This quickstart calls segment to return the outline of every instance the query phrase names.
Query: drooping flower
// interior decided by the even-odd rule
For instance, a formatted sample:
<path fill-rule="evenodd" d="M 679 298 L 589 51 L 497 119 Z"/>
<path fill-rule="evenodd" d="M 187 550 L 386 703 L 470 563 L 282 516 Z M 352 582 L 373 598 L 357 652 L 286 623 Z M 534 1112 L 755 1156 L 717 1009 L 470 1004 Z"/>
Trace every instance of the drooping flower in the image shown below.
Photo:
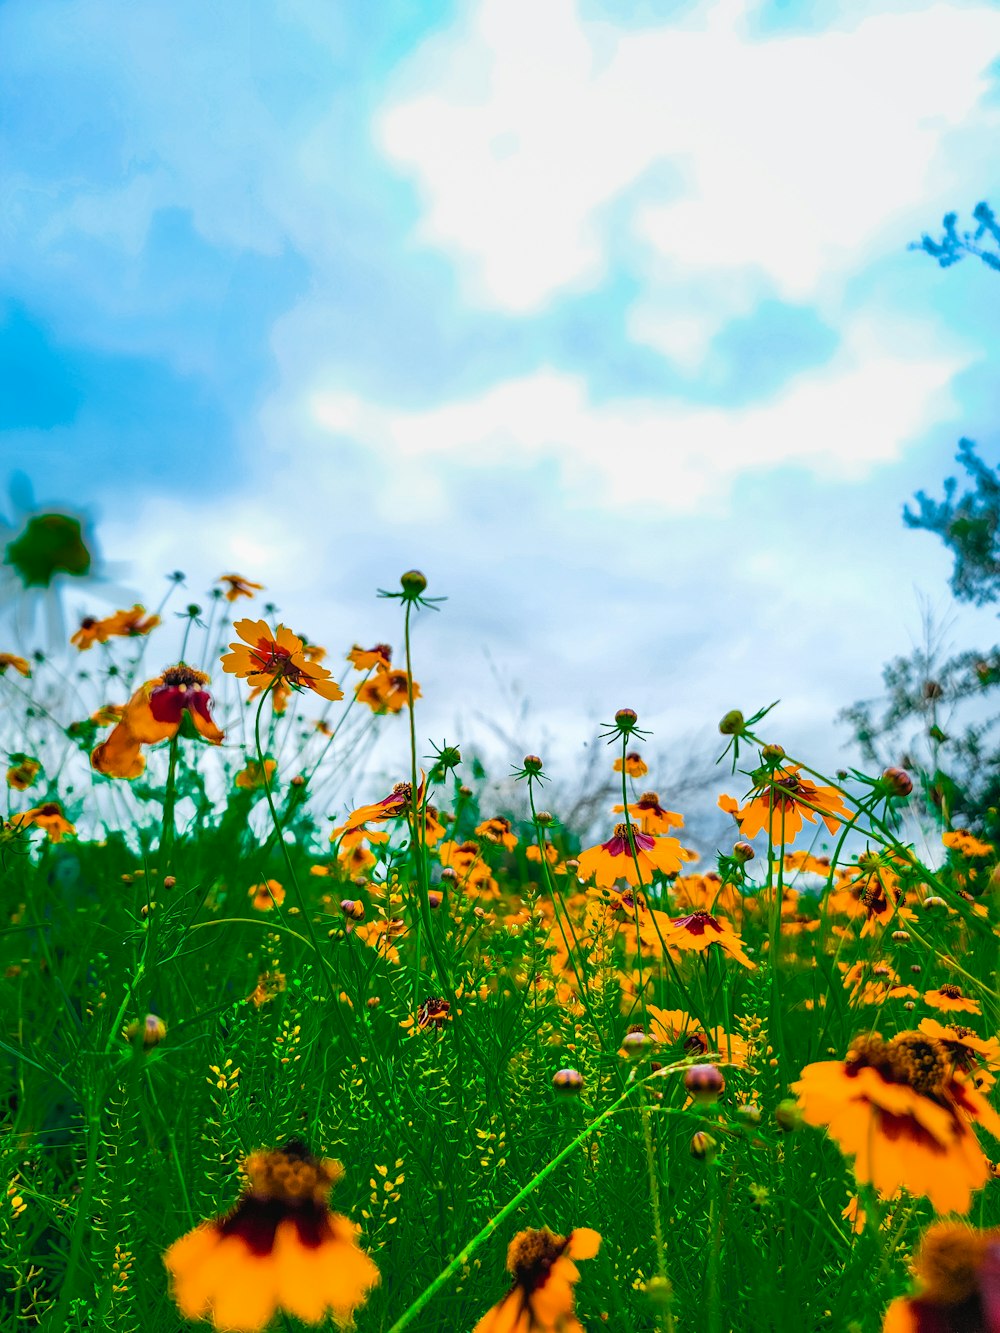
<path fill-rule="evenodd" d="M 818 786 L 799 775 L 800 765 L 769 770 L 744 806 L 735 815 L 743 837 L 751 838 L 766 828 L 773 842 L 791 843 L 802 829 L 804 818 L 814 824 L 817 811 L 802 803 L 806 801 L 817 808 L 829 831 L 833 834 L 842 820 L 848 813 L 840 793 L 834 787 Z"/>
<path fill-rule="evenodd" d="M 628 805 L 628 812 L 638 823 L 643 833 L 655 835 L 669 833 L 671 828 L 682 828 L 684 823 L 684 818 L 681 814 L 664 809 L 660 804 L 658 792 L 647 791 L 642 794 L 637 801 Z M 613 807 L 614 813 L 624 813 L 625 807 L 619 804 Z"/>
<path fill-rule="evenodd" d="M 202 1224 L 175 1242 L 164 1255 L 164 1262 L 171 1275 L 174 1300 L 185 1319 L 209 1319 L 217 1329 L 241 1333 L 258 1333 L 281 1311 L 314 1325 L 330 1315 L 340 1326 L 347 1325 L 380 1276 L 370 1257 L 356 1245 L 358 1226 L 328 1209 L 328 1193 L 344 1172 L 339 1162 L 313 1158 L 301 1140 L 292 1139 L 280 1150 L 252 1154 L 244 1165 L 249 1184 L 233 1210 L 224 1217 Z"/>
<path fill-rule="evenodd" d="M 380 801 L 360 807 L 351 812 L 344 824 L 334 829 L 330 836 L 331 841 L 335 841 L 341 834 L 355 830 L 369 823 L 379 823 L 391 818 L 409 818 L 411 814 L 412 783 L 404 781 L 395 784 L 389 794 Z M 425 774 L 421 773 L 421 779 L 417 794 L 417 803 L 418 809 L 423 799 L 425 786 Z"/>
<path fill-rule="evenodd" d="M 277 906 L 281 906 L 285 898 L 285 891 L 281 883 L 273 878 L 249 887 L 248 894 L 255 909 L 261 911 L 268 911 Z"/>
<path fill-rule="evenodd" d="M 931 1225 L 925 1233 L 914 1261 L 914 1268 L 918 1281 L 918 1293 L 892 1301 L 884 1316 L 883 1333 L 995 1333 L 1000 1327 L 1000 1229 L 978 1230 L 957 1222 L 940 1222 Z"/>
<path fill-rule="evenodd" d="M 628 824 L 617 824 L 612 839 L 581 852 L 578 858 L 580 878 L 586 880 L 592 878 L 599 887 L 609 887 L 622 877 L 633 887 L 638 885 L 640 871 L 644 882 L 649 882 L 654 872 L 670 875 L 680 870 L 685 854 L 678 840 L 670 837 L 657 838 L 632 828 L 635 845 L 635 857 L 630 846 Z"/>
<path fill-rule="evenodd" d="M 14 814 L 11 819 L 11 825 L 16 828 L 35 826 L 42 830 L 50 841 L 59 843 L 66 834 L 75 835 L 75 826 L 65 816 L 59 803 L 50 801 L 24 812 Z"/>
<path fill-rule="evenodd" d="M 264 590 L 264 586 L 246 579 L 241 576 L 233 574 L 222 575 L 217 581 L 221 584 L 228 585 L 225 592 L 225 599 L 231 603 L 235 602 L 241 596 L 252 598 L 255 592 Z"/>
<path fill-rule="evenodd" d="M 624 762 L 624 769 L 627 776 L 636 779 L 644 777 L 648 774 L 648 767 L 640 755 L 636 752 L 630 752 L 625 755 Z M 620 756 L 614 760 L 613 771 L 622 773 L 623 761 Z"/>
<path fill-rule="evenodd" d="M 358 685 L 355 693 L 358 702 L 365 704 L 376 714 L 396 714 L 408 705 L 409 699 L 410 678 L 404 670 L 396 669 L 378 670 Z M 412 696 L 415 700 L 421 696 L 420 686 L 412 681 Z"/>
<path fill-rule="evenodd" d="M 719 946 L 724 952 L 749 969 L 755 969 L 756 965 L 745 953 L 741 940 L 728 922 L 705 911 L 697 911 L 686 916 L 671 920 L 662 934 L 667 947 L 685 951 L 703 952 L 714 944 Z"/>
<path fill-rule="evenodd" d="M 303 640 L 280 624 L 273 633 L 265 621 L 245 619 L 234 623 L 234 630 L 244 642 L 230 644 L 231 651 L 221 658 L 223 670 L 247 680 L 252 689 L 263 690 L 274 683 L 274 689 L 281 685 L 293 689 L 308 689 L 331 701 L 342 699 L 343 693 L 326 668 L 308 660 L 303 650 Z"/>
<path fill-rule="evenodd" d="M 101 773 L 115 778 L 132 779 L 144 772 L 146 762 L 142 747 L 175 737 L 187 715 L 200 737 L 217 746 L 225 737 L 212 718 L 212 697 L 204 687 L 209 681 L 205 674 L 181 663 L 164 671 L 161 676 L 146 682 L 132 695 L 120 720 L 106 740 L 97 746 L 91 756 L 92 768 Z"/>
<path fill-rule="evenodd" d="M 249 759 L 245 767 L 235 774 L 234 785 L 238 788 L 245 790 L 257 790 L 270 783 L 276 770 L 277 764 L 273 758 L 265 758 L 262 766 L 258 759 Z"/>
<path fill-rule="evenodd" d="M 575 1315 L 573 1289 L 580 1275 L 574 1260 L 592 1259 L 600 1246 L 601 1236 L 590 1228 L 578 1228 L 565 1237 L 542 1228 L 524 1230 L 516 1234 L 508 1247 L 507 1268 L 514 1278 L 514 1284 L 505 1296 L 480 1319 L 472 1333 L 584 1333 Z"/>
<path fill-rule="evenodd" d="M 12 668 L 24 678 L 30 678 L 32 674 L 30 663 L 24 658 L 14 654 L 3 652 L 0 656 L 0 676 L 4 675 L 8 669 Z"/>
<path fill-rule="evenodd" d="M 825 1127 L 844 1153 L 854 1155 L 854 1174 L 859 1184 L 870 1183 L 884 1199 L 901 1187 L 928 1198 L 938 1211 L 968 1212 L 972 1191 L 983 1187 L 990 1174 L 989 1164 L 971 1127 L 976 1122 L 1000 1139 L 1000 1118 L 962 1071 L 956 1069 L 944 1045 L 923 1032 L 903 1032 L 887 1042 L 874 1034 L 855 1039 L 845 1060 L 809 1064 L 791 1090 L 797 1095 L 804 1119 L 813 1125 Z"/>
<path fill-rule="evenodd" d="M 41 769 L 41 765 L 38 760 L 22 753 L 18 753 L 11 756 L 13 762 L 8 768 L 6 774 L 6 780 L 9 787 L 16 790 L 23 791 L 33 785 Z"/>
<path fill-rule="evenodd" d="M 513 832 L 510 820 L 504 817 L 495 817 L 485 821 L 475 828 L 475 832 L 477 836 L 485 838 L 489 842 L 502 846 L 508 850 L 512 850 L 517 844 L 518 839 Z"/>
<path fill-rule="evenodd" d="M 366 650 L 357 645 L 347 654 L 347 659 L 358 671 L 367 671 L 378 668 L 386 670 L 390 669 L 392 651 L 390 646 L 386 644 L 377 644 L 371 649 Z"/>

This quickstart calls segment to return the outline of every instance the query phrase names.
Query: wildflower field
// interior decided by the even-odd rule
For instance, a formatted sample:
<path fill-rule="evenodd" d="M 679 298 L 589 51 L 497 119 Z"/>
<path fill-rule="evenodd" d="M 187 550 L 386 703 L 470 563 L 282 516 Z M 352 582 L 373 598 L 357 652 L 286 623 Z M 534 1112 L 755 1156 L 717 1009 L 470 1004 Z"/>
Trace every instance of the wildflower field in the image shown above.
<path fill-rule="evenodd" d="M 723 848 L 686 845 L 683 810 L 664 809 L 645 757 L 648 734 L 626 700 L 608 699 L 606 765 L 621 787 L 597 834 L 562 822 L 543 754 L 514 755 L 511 808 L 496 808 L 481 766 L 462 757 L 462 738 L 432 743 L 421 728 L 421 662 L 412 656 L 411 625 L 421 616 L 421 652 L 432 652 L 437 589 L 411 570 L 384 597 L 385 644 L 326 644 L 323 626 L 285 627 L 256 582 L 228 573 L 186 614 L 181 652 L 164 659 L 165 623 L 189 596 L 174 579 L 160 606 L 137 605 L 67 627 L 64 647 L 35 655 L 16 642 L 0 644 L 7 806 L 3 823 L 0 988 L 1 1327 L 167 1333 L 190 1327 L 242 1330 L 354 1327 L 367 1333 L 594 1333 L 997 1329 L 1000 1304 L 999 1189 L 1000 1123 L 992 1095 L 1000 1062 L 995 847 L 941 816 L 933 867 L 916 855 L 906 818 L 917 779 L 902 768 L 825 774 L 781 747 L 781 706 L 729 712 L 719 723 L 720 774 L 732 833 Z M 373 727 L 386 729 L 397 781 L 377 788 L 355 764 L 359 737 Z M 334 779 L 357 803 L 329 800 Z"/>

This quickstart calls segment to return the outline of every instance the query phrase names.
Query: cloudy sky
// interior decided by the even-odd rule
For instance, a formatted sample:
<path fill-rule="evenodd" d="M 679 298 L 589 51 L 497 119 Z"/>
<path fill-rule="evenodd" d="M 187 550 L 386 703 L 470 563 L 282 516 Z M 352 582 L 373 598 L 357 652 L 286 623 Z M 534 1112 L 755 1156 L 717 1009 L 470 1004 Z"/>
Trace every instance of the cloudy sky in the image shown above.
<path fill-rule="evenodd" d="M 971 260 L 945 272 L 907 244 L 984 197 L 999 206 L 1000 6 L 983 0 L 752 0 L 257 1 L 0 0 L 0 461 L 29 475 L 40 503 L 79 503 L 96 517 L 103 551 L 150 604 L 178 566 L 195 592 L 222 571 L 261 580 L 289 623 L 334 649 L 398 636 L 394 606 L 373 596 L 415 565 L 449 601 L 416 631 L 426 733 L 458 740 L 532 709 L 517 744 L 551 734 L 570 764 L 599 721 L 629 703 L 667 744 L 709 735 L 722 711 L 781 700 L 772 734 L 829 766 L 844 762 L 837 710 L 878 690 L 881 664 L 920 638 L 920 592 L 946 611 L 949 558 L 935 538 L 903 528 L 900 507 L 920 486 L 937 493 L 963 433 L 996 457 L 1000 280 Z M 991 613 L 958 620 L 955 642 L 993 640 Z M 71 602 L 69 613 L 108 610 L 93 596 Z"/>

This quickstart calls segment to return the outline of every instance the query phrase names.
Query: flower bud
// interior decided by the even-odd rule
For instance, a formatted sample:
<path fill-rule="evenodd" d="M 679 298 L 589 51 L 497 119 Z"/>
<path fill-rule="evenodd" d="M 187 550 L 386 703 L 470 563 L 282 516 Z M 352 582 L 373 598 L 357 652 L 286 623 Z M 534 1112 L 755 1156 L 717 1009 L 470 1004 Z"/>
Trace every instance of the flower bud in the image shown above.
<path fill-rule="evenodd" d="M 441 904 L 443 900 L 443 894 L 437 891 L 429 890 L 427 895 L 428 905 L 431 909 L 437 909 Z"/>
<path fill-rule="evenodd" d="M 441 874 L 441 879 L 449 884 L 458 881 L 458 876 L 457 871 L 452 867 L 449 866 L 442 869 Z"/>
<path fill-rule="evenodd" d="M 923 903 L 924 909 L 930 911 L 945 908 L 947 904 L 943 898 L 935 895 L 931 895 L 926 898 Z"/>
<path fill-rule="evenodd" d="M 365 912 L 364 903 L 359 900 L 343 899 L 340 904 L 342 910 L 347 917 L 353 920 L 360 920 L 364 918 Z"/>
<path fill-rule="evenodd" d="M 922 965 L 918 963 L 910 964 L 910 969 L 911 973 L 918 974 L 922 973 Z"/>
<path fill-rule="evenodd" d="M 523 769 L 529 774 L 536 774 L 540 773 L 543 767 L 543 761 L 538 755 L 530 754 L 523 758 Z"/>
<path fill-rule="evenodd" d="M 169 875 L 164 878 L 163 884 L 164 889 L 173 889 L 176 884 L 176 877 Z"/>
<path fill-rule="evenodd" d="M 402 575 L 400 580 L 404 593 L 410 597 L 418 596 L 427 588 L 427 580 L 421 571 L 409 570 Z"/>
<path fill-rule="evenodd" d="M 902 767 L 892 766 L 885 769 L 882 774 L 882 782 L 884 787 L 891 796 L 906 797 L 913 791 L 913 785 L 911 777 Z"/>
<path fill-rule="evenodd" d="M 743 841 L 738 841 L 733 848 L 733 856 L 735 860 L 744 863 L 754 858 L 755 854 L 754 848 L 749 842 Z"/>
<path fill-rule="evenodd" d="M 134 1042 L 141 1031 L 141 1040 L 143 1048 L 148 1050 L 156 1046 L 165 1038 L 167 1029 L 163 1020 L 154 1014 L 147 1014 L 142 1024 L 136 1021 L 131 1022 L 126 1029 L 125 1035 L 130 1042 Z"/>
<path fill-rule="evenodd" d="M 566 1095 L 578 1095 L 582 1090 L 585 1080 L 580 1072 L 572 1068 L 564 1068 L 559 1070 L 553 1075 L 552 1082 L 553 1088 L 559 1093 Z"/>
<path fill-rule="evenodd" d="M 554 816 L 549 812 L 544 810 L 536 812 L 536 820 L 539 825 L 543 827 L 549 827 L 554 821 Z"/>
<path fill-rule="evenodd" d="M 698 1064 L 690 1067 L 685 1071 L 683 1079 L 685 1088 L 697 1103 L 707 1105 L 716 1101 L 726 1087 L 725 1080 L 719 1069 L 714 1064 Z"/>
<path fill-rule="evenodd" d="M 761 1111 L 757 1104 L 750 1102 L 740 1103 L 736 1108 L 736 1115 L 743 1123 L 749 1126 L 755 1126 L 759 1125 L 761 1118 Z"/>
<path fill-rule="evenodd" d="M 718 1153 L 719 1147 L 717 1140 L 705 1131 L 697 1131 L 692 1137 L 690 1144 L 690 1155 L 697 1160 L 704 1161 L 708 1163 L 712 1162 Z"/>
<path fill-rule="evenodd" d="M 745 718 L 740 710 L 731 710 L 723 716 L 718 725 L 719 732 L 724 735 L 741 735 L 745 726 Z"/>
<path fill-rule="evenodd" d="M 628 735 L 635 729 L 637 722 L 637 713 L 632 708 L 624 708 L 618 710 L 615 714 L 614 720 L 616 728 L 624 735 Z"/>
<path fill-rule="evenodd" d="M 785 1132 L 793 1132 L 801 1126 L 803 1118 L 798 1102 L 793 1098 L 785 1098 L 775 1108 L 775 1120 L 780 1129 Z"/>
<path fill-rule="evenodd" d="M 916 1007 L 914 1000 L 907 1000 L 904 1004 L 904 1009 L 909 1011 L 913 1011 Z"/>
<path fill-rule="evenodd" d="M 892 932 L 892 939 L 898 943 L 908 943 L 910 940 L 910 934 L 905 930 L 901 929 Z"/>
<path fill-rule="evenodd" d="M 633 1062 L 643 1058 L 654 1044 L 653 1040 L 648 1036 L 642 1028 L 633 1028 L 625 1034 L 620 1053 Z"/>
<path fill-rule="evenodd" d="M 776 762 L 785 756 L 784 748 L 778 744 L 766 744 L 762 750 L 762 757 L 766 763 Z"/>

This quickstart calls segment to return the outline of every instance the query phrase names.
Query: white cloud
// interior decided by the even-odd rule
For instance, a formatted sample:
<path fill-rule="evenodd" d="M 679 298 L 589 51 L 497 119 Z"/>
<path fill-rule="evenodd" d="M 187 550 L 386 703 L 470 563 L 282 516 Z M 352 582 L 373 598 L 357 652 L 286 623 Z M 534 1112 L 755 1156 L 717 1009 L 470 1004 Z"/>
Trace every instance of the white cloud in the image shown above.
<path fill-rule="evenodd" d="M 743 30 L 743 6 L 725 1 L 683 24 L 625 32 L 581 21 L 571 0 L 480 0 L 470 20 L 434 39 L 416 55 L 407 88 L 423 73 L 423 89 L 389 104 L 377 123 L 383 148 L 399 166 L 417 178 L 426 206 L 418 239 L 457 254 L 472 298 L 486 305 L 520 312 L 539 308 L 560 290 L 594 282 L 606 265 L 600 210 L 659 161 L 674 164 L 684 181 L 675 198 L 637 199 L 632 206 L 633 234 L 665 261 L 691 267 L 761 269 L 788 300 L 809 297 L 880 242 L 896 249 L 912 237 L 914 212 L 947 195 L 957 178 L 942 145 L 949 134 L 972 118 L 1000 41 L 1000 14 L 993 5 L 961 7 L 943 3 L 919 11 L 868 16 L 852 29 L 749 41 Z M 979 109 L 978 124 L 987 131 L 996 124 L 996 110 Z"/>
<path fill-rule="evenodd" d="M 653 504 L 667 512 L 695 512 L 725 493 L 737 475 L 796 463 L 823 477 L 863 477 L 874 465 L 899 457 L 904 444 L 951 404 L 946 387 L 962 363 L 950 356 L 901 359 L 872 348 L 863 333 L 856 330 L 852 348 L 827 369 L 796 378 L 775 401 L 733 409 L 637 399 L 590 403 L 583 379 L 548 369 L 501 383 L 473 397 L 424 410 L 406 411 L 369 403 L 347 392 L 315 392 L 311 403 L 316 423 L 334 435 L 355 439 L 395 460 L 392 471 L 420 474 L 422 463 L 456 461 L 467 467 L 521 467 L 541 456 L 558 460 L 566 503 L 590 507 Z"/>

